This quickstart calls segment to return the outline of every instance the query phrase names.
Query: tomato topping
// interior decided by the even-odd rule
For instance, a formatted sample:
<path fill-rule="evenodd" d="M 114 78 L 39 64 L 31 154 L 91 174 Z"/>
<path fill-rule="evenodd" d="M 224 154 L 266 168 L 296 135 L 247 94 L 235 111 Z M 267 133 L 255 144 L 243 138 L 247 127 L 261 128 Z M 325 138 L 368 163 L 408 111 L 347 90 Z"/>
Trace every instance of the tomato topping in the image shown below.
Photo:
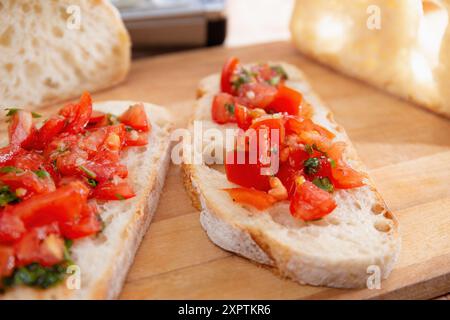
<path fill-rule="evenodd" d="M 67 125 L 64 131 L 71 133 L 77 133 L 81 132 L 85 128 L 88 123 L 92 113 L 92 100 L 90 94 L 86 92 L 84 92 L 81 97 L 79 103 L 75 104 L 67 104 L 64 108 L 60 110 L 60 115 L 64 116 L 67 120 Z"/>
<path fill-rule="evenodd" d="M 147 132 L 142 132 L 132 129 L 134 130 L 128 130 L 125 135 L 124 145 L 127 146 L 143 146 L 148 144 L 149 133 Z"/>
<path fill-rule="evenodd" d="M 20 151 L 20 148 L 18 147 L 8 146 L 6 147 L 0 148 L 0 165 L 7 163 L 12 160 L 15 155 Z"/>
<path fill-rule="evenodd" d="M 34 194 L 39 194 L 54 191 L 55 187 L 54 183 L 50 176 L 45 170 L 41 170 L 34 172 L 27 170 L 16 169 L 14 168 L 12 172 L 0 175 L 0 180 L 3 184 L 8 186 L 21 198 L 28 198 Z M 22 189 L 22 195 L 19 194 L 18 189 Z"/>
<path fill-rule="evenodd" d="M 335 167 L 331 169 L 333 181 L 336 188 L 343 189 L 348 189 L 353 188 L 360 187 L 364 185 L 364 181 L 365 176 L 361 173 L 353 169 L 346 164 L 339 162 Z"/>
<path fill-rule="evenodd" d="M 96 206 L 91 204 L 87 204 L 82 208 L 81 216 L 79 220 L 74 222 L 69 222 L 61 225 L 61 229 L 64 236 L 70 239 L 76 239 L 84 237 L 91 235 L 96 234 L 101 231 L 102 227 L 102 223 L 100 218 L 99 218 Z"/>
<path fill-rule="evenodd" d="M 147 133 L 150 129 L 150 125 L 148 121 L 146 112 L 142 103 L 141 103 L 130 106 L 119 118 L 122 123 L 131 127 L 137 130 L 141 130 Z"/>
<path fill-rule="evenodd" d="M 286 189 L 288 193 L 289 199 L 292 197 L 295 191 L 295 184 L 296 178 L 300 176 L 301 174 L 298 170 L 292 167 L 288 164 L 281 164 L 278 172 L 275 176 L 279 178 L 283 185 Z"/>
<path fill-rule="evenodd" d="M 302 94 L 297 91 L 290 88 L 282 84 L 278 88 L 276 94 L 272 100 L 268 109 L 273 113 L 285 112 L 291 115 L 298 115 L 300 106 L 302 102 L 303 98 Z"/>
<path fill-rule="evenodd" d="M 292 117 L 287 117 L 285 125 L 287 133 L 294 133 L 300 135 L 304 131 L 316 131 L 322 136 L 328 139 L 332 139 L 336 136 L 332 132 L 323 127 L 316 124 L 310 119 L 300 119 Z"/>
<path fill-rule="evenodd" d="M 17 259 L 16 266 L 24 266 L 33 263 L 38 263 L 44 266 L 51 266 L 61 262 L 64 258 L 64 241 L 59 234 L 59 229 L 57 224 L 51 224 L 45 226 L 34 228 L 27 232 L 15 246 L 16 256 Z"/>
<path fill-rule="evenodd" d="M 239 185 L 249 188 L 255 188 L 259 190 L 268 191 L 270 188 L 269 180 L 269 176 L 263 175 L 261 174 L 261 170 L 262 166 L 258 164 L 257 160 L 250 158 L 249 152 L 243 151 L 232 151 L 227 153 L 225 165 L 225 169 L 228 180 Z"/>
<path fill-rule="evenodd" d="M 10 146 L 15 147 L 22 147 L 27 148 L 33 140 L 36 129 L 33 123 L 33 117 L 31 112 L 23 110 L 16 110 L 10 119 L 10 123 L 8 129 L 9 136 Z"/>
<path fill-rule="evenodd" d="M 0 244 L 0 278 L 2 277 L 6 277 L 11 275 L 14 269 L 15 265 L 15 261 L 14 250 L 12 247 L 6 246 L 1 246 Z"/>
<path fill-rule="evenodd" d="M 228 189 L 224 189 L 230 196 L 233 200 L 239 203 L 249 205 L 254 207 L 259 210 L 264 210 L 270 207 L 277 201 L 274 197 L 270 195 L 265 192 L 254 189 L 246 188 L 232 188 Z"/>
<path fill-rule="evenodd" d="M 12 243 L 20 239 L 20 238 L 25 231 L 25 227 L 23 223 L 20 218 L 12 214 L 9 208 L 3 210 L 0 214 L 0 244 L 5 244 Z"/>
<path fill-rule="evenodd" d="M 235 72 L 239 64 L 239 60 L 235 57 L 231 57 L 224 65 L 222 70 L 221 77 L 221 90 L 222 92 L 231 94 L 235 91 L 232 85 L 231 79 Z"/>
<path fill-rule="evenodd" d="M 214 98 L 212 106 L 212 117 L 214 121 L 220 124 L 224 124 L 228 122 L 235 122 L 235 105 L 234 98 L 230 95 L 226 93 L 218 93 Z"/>
<path fill-rule="evenodd" d="M 50 193 L 36 195 L 28 199 L 13 206 L 11 212 L 21 218 L 21 219 L 27 227 L 38 226 L 49 224 L 53 222 L 64 223 L 76 221 L 80 216 L 89 191 L 83 183 L 79 182 L 73 182 L 69 184 L 61 187 Z"/>
<path fill-rule="evenodd" d="M 103 200 L 123 200 L 131 198 L 135 196 L 135 194 L 132 189 L 128 182 L 124 181 L 120 181 L 116 183 L 112 181 L 108 181 L 100 184 L 95 188 L 93 195 L 96 199 Z"/>
<path fill-rule="evenodd" d="M 44 149 L 47 144 L 56 136 L 63 131 L 66 124 L 66 118 L 57 115 L 48 119 L 38 131 L 36 140 L 34 143 L 35 148 L 40 150 Z"/>
<path fill-rule="evenodd" d="M 91 114 L 91 116 L 88 123 L 90 125 L 94 125 L 105 120 L 103 119 L 106 119 L 106 115 L 104 112 L 93 110 Z"/>
<path fill-rule="evenodd" d="M 332 212 L 336 207 L 337 205 L 331 194 L 319 188 L 311 182 L 305 181 L 301 178 L 297 178 L 296 183 L 296 188 L 290 204 L 290 211 L 292 215 L 305 221 L 317 220 Z"/>
<path fill-rule="evenodd" d="M 253 118 L 252 117 L 249 112 L 248 108 L 239 104 L 236 104 L 235 109 L 235 114 L 236 120 L 238 127 L 244 130 L 248 129 L 252 123 Z"/>
<path fill-rule="evenodd" d="M 238 91 L 239 101 L 246 105 L 259 108 L 264 109 L 273 103 L 274 99 L 277 94 L 277 89 L 269 84 L 264 82 L 254 82 L 250 83 L 246 83 L 241 85 Z"/>
<path fill-rule="evenodd" d="M 258 139 L 260 130 L 265 130 L 268 136 L 269 145 L 271 142 L 272 136 L 274 132 L 278 132 L 279 141 L 275 142 L 280 147 L 285 138 L 285 133 L 284 122 L 282 118 L 263 117 L 256 119 L 250 127 L 250 129 L 255 129 L 258 133 Z"/>

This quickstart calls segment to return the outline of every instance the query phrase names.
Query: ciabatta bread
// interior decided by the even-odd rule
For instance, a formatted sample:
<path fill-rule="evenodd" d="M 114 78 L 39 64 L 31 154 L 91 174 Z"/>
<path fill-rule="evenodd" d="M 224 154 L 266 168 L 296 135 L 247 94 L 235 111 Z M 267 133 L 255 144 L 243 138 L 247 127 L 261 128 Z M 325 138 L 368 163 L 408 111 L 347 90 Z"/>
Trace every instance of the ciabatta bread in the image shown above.
<path fill-rule="evenodd" d="M 27 0 L 1 0 L 0 5 L 0 94 L 0 106 L 29 106 L 46 105 L 79 96 L 84 91 L 94 92 L 114 85 L 124 80 L 130 66 L 130 39 L 117 10 L 107 0 L 73 0 L 51 1 Z"/>
<path fill-rule="evenodd" d="M 74 241 L 72 248 L 72 258 L 81 271 L 81 289 L 69 289 L 66 280 L 54 287 L 46 289 L 37 289 L 21 286 L 8 289 L 5 294 L 0 294 L 0 299 L 110 299 L 115 298 L 119 295 L 129 268 L 132 263 L 138 247 L 153 217 L 163 185 L 170 158 L 170 133 L 172 126 L 172 120 L 170 114 L 163 108 L 155 105 L 144 103 L 147 114 L 152 127 L 148 145 L 141 147 L 134 147 L 125 152 L 121 161 L 129 167 L 129 180 L 136 193 L 136 197 L 122 201 L 109 201 L 99 206 L 101 217 L 105 224 L 104 230 L 96 237 L 90 237 Z M 109 101 L 100 103 L 94 103 L 93 109 L 119 115 L 136 102 L 126 101 Z"/>
<path fill-rule="evenodd" d="M 450 118 L 450 92 L 447 87 L 450 77 L 450 48 L 449 15 L 450 1 L 430 0 L 426 1 L 418 0 L 399 1 L 381 0 L 374 1 L 368 0 L 355 1 L 351 0 L 330 1 L 326 0 L 296 0 L 290 26 L 293 43 L 300 51 L 324 64 L 353 77 L 355 77 L 405 99 L 409 100 Z"/>
<path fill-rule="evenodd" d="M 361 188 L 335 191 L 334 196 L 338 206 L 332 213 L 318 221 L 304 222 L 291 216 L 288 201 L 280 202 L 265 211 L 259 212 L 234 202 L 224 189 L 238 186 L 227 180 L 222 167 L 215 165 L 210 167 L 205 164 L 184 164 L 185 184 L 194 204 L 201 210 L 200 221 L 210 239 L 220 247 L 262 264 L 269 265 L 280 274 L 304 284 L 345 288 L 364 287 L 369 277 L 374 272 L 379 272 L 380 280 L 390 274 L 399 253 L 400 239 L 396 220 L 371 182 L 367 179 L 367 185 Z M 314 111 L 313 121 L 336 134 L 336 140 L 345 141 L 348 145 L 343 157 L 354 168 L 364 172 L 364 168 L 357 156 L 343 128 L 336 124 L 330 111 L 314 93 L 300 71 L 292 65 L 277 63 L 283 67 L 289 78 L 286 84 L 302 93 L 305 100 L 312 104 Z M 200 84 L 194 119 L 202 121 L 203 129 L 214 128 L 222 130 L 233 127 L 235 124 L 218 125 L 211 118 L 211 106 L 214 95 L 219 92 L 219 75 L 213 75 L 204 79 Z M 209 145 L 205 138 L 204 145 Z"/>

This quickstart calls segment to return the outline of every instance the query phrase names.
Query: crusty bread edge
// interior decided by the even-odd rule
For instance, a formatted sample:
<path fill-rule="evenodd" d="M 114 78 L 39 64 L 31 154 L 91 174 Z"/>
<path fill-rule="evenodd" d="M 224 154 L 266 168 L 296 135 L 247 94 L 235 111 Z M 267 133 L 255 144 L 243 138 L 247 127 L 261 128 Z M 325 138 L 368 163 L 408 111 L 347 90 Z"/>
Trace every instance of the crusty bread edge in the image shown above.
<path fill-rule="evenodd" d="M 318 284 L 316 279 L 308 277 L 308 274 L 298 277 L 293 273 L 287 265 L 290 256 L 288 247 L 283 247 L 279 244 L 268 244 L 264 236 L 259 232 L 248 228 L 243 229 L 224 218 L 223 209 L 216 206 L 204 197 L 196 184 L 195 177 L 195 166 L 191 164 L 183 164 L 183 178 L 188 194 L 192 201 L 194 206 L 201 211 L 200 218 L 201 224 L 210 239 L 218 246 L 259 263 L 272 267 L 272 271 L 284 277 L 288 277 L 302 284 L 309 284 L 343 288 L 349 288 L 362 287 L 366 284 L 367 278 L 361 279 L 347 279 L 345 276 L 331 283 L 322 282 Z M 393 238 L 397 241 L 394 256 L 390 263 L 381 270 L 383 279 L 387 278 L 391 272 L 398 258 L 401 246 L 398 221 L 394 214 L 388 209 L 386 204 L 379 193 L 376 189 L 370 177 L 367 182 L 377 198 L 379 204 L 386 209 L 385 217 L 393 221 Z M 346 139 L 349 158 L 360 161 L 355 149 L 343 127 L 336 123 L 332 112 L 328 108 L 327 118 L 336 128 L 337 130 L 345 135 Z M 271 245 L 274 249 L 274 245 L 278 246 L 275 251 L 284 252 L 285 259 L 281 259 L 283 263 L 277 263 L 271 252 Z M 207 89 L 201 86 L 209 76 L 201 81 L 200 86 L 197 90 L 197 99 L 207 93 Z M 220 234 L 223 230 L 233 235 L 231 237 Z M 318 102 L 323 104 L 318 96 L 313 92 Z M 304 77 L 304 76 L 296 67 L 295 69 Z M 300 264 L 297 268 L 303 268 Z"/>

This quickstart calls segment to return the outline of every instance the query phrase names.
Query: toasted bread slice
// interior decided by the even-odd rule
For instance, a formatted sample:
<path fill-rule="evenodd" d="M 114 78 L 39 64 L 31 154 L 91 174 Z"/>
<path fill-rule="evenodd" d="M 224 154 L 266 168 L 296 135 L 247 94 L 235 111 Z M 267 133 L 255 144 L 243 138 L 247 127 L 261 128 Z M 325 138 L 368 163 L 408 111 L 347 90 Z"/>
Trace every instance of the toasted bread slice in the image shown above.
<path fill-rule="evenodd" d="M 81 282 L 80 289 L 69 289 L 67 280 L 55 287 L 40 290 L 22 286 L 13 288 L 0 295 L 0 299 L 109 299 L 116 298 L 119 294 L 138 247 L 153 217 L 164 182 L 170 158 L 170 132 L 172 128 L 172 122 L 170 114 L 163 108 L 155 105 L 144 103 L 147 114 L 152 127 L 148 145 L 143 147 L 134 147 L 124 153 L 122 160 L 129 168 L 129 180 L 136 193 L 136 197 L 122 201 L 109 201 L 100 205 L 100 213 L 105 225 L 104 229 L 98 236 L 75 240 L 72 249 L 72 256 L 75 263 L 80 268 Z M 108 101 L 94 104 L 93 109 L 119 115 L 136 102 L 126 101 Z"/>
<path fill-rule="evenodd" d="M 344 288 L 364 287 L 370 275 L 376 272 L 380 275 L 380 280 L 390 274 L 399 253 L 400 239 L 396 220 L 369 179 L 364 187 L 353 189 L 335 191 L 334 195 L 338 206 L 332 213 L 318 221 L 306 222 L 293 218 L 290 214 L 288 201 L 280 202 L 264 212 L 235 203 L 223 189 L 237 186 L 228 181 L 220 166 L 208 166 L 204 164 L 184 164 L 185 184 L 194 204 L 201 210 L 200 221 L 210 239 L 219 246 L 247 258 L 272 267 L 280 274 L 303 284 Z M 283 66 L 289 77 L 287 85 L 301 92 L 314 109 L 313 121 L 336 134 L 336 140 L 345 141 L 348 146 L 344 153 L 344 159 L 354 168 L 364 172 L 364 168 L 357 156 L 343 128 L 336 124 L 330 111 L 314 93 L 300 71 L 292 65 L 276 63 Z M 211 118 L 211 105 L 213 97 L 219 90 L 219 75 L 212 75 L 201 81 L 198 93 L 195 120 L 201 120 L 204 129 L 209 128 L 223 129 L 233 127 L 235 124 L 217 125 Z"/>
<path fill-rule="evenodd" d="M 75 0 L 45 1 L 33 0 L 23 1 L 1 0 L 0 5 L 0 72 L 3 76 L 0 79 L 0 105 L 13 106 L 34 106 L 47 105 L 79 96 L 84 91 L 92 92 L 110 87 L 124 80 L 130 65 L 130 52 L 131 44 L 128 34 L 117 10 L 108 0 Z"/>

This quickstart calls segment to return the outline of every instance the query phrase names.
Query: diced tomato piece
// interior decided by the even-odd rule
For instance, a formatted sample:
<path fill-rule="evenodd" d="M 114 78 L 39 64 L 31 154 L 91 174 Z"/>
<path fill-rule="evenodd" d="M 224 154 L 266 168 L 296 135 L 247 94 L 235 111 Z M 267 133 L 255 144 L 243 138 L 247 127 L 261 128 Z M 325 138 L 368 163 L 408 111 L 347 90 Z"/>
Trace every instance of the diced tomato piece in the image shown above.
<path fill-rule="evenodd" d="M 149 133 L 147 132 L 142 132 L 132 129 L 134 130 L 128 131 L 126 132 L 124 144 L 126 145 L 124 146 L 143 146 L 148 144 Z"/>
<path fill-rule="evenodd" d="M 227 153 L 225 165 L 225 169 L 228 180 L 244 187 L 251 188 L 255 188 L 259 190 L 266 191 L 270 190 L 269 176 L 261 174 L 261 165 L 257 163 L 250 163 L 252 159 L 250 157 L 249 152 L 241 151 L 232 151 Z M 238 163 L 238 161 L 245 163 Z"/>
<path fill-rule="evenodd" d="M 146 132 L 150 130 L 150 126 L 144 106 L 142 103 L 138 103 L 129 107 L 128 110 L 123 113 L 119 118 L 122 123 L 135 129 L 140 130 Z"/>
<path fill-rule="evenodd" d="M 95 188 L 93 192 L 92 197 L 100 200 L 123 200 L 131 198 L 135 196 L 135 194 L 132 188 L 127 181 L 122 181 L 115 183 L 112 181 L 107 181 L 102 183 L 101 183 Z"/>
<path fill-rule="evenodd" d="M 39 226 L 45 225 L 53 222 L 64 223 L 76 221 L 80 218 L 82 210 L 87 198 L 89 190 L 85 185 L 80 182 L 74 182 L 61 187 L 52 192 L 44 194 L 36 195 L 28 199 L 13 206 L 12 213 L 20 217 L 26 227 Z"/>
<path fill-rule="evenodd" d="M 81 97 L 79 102 L 76 104 L 68 104 L 60 110 L 59 114 L 63 116 L 67 119 L 67 125 L 64 131 L 71 133 L 77 133 L 82 132 L 88 123 L 92 113 L 92 100 L 90 95 L 88 92 L 84 92 Z"/>
<path fill-rule="evenodd" d="M 321 152 L 326 153 L 329 151 L 333 144 L 330 139 L 319 134 L 318 132 L 314 131 L 303 131 L 298 135 L 299 137 L 301 142 L 308 145 L 312 146 L 315 145 Z"/>
<path fill-rule="evenodd" d="M 61 153 L 56 159 L 56 166 L 59 172 L 63 175 L 79 175 L 84 173 L 82 169 L 86 163 L 88 158 L 88 153 L 85 151 L 77 147 L 74 147 L 69 151 Z"/>
<path fill-rule="evenodd" d="M 330 213 L 335 209 L 337 205 L 331 194 L 321 189 L 309 181 L 304 181 L 300 182 L 297 180 L 305 180 L 301 178 L 297 178 L 296 185 L 296 189 L 290 203 L 290 212 L 295 217 L 307 221 L 316 220 L 321 218 Z"/>
<path fill-rule="evenodd" d="M 41 150 L 45 148 L 52 139 L 63 131 L 67 120 L 63 116 L 57 115 L 48 119 L 38 131 L 36 138 L 34 142 L 34 148 Z"/>
<path fill-rule="evenodd" d="M 33 140 L 36 131 L 35 127 L 33 123 L 33 118 L 31 112 L 23 110 L 18 110 L 11 116 L 10 123 L 8 129 L 10 146 L 15 147 L 22 147 L 27 148 Z"/>
<path fill-rule="evenodd" d="M 44 166 L 44 159 L 43 155 L 33 150 L 29 151 L 22 149 L 21 148 L 17 154 L 14 157 L 7 165 L 26 170 L 36 171 Z"/>
<path fill-rule="evenodd" d="M 20 218 L 16 216 L 11 213 L 11 207 L 8 207 L 1 212 L 0 213 L 0 244 L 7 244 L 12 243 L 20 239 L 20 238 L 25 231 L 25 227 L 23 223 Z"/>
<path fill-rule="evenodd" d="M 278 172 L 276 175 L 280 180 L 288 192 L 289 198 L 291 198 L 294 194 L 296 188 L 295 185 L 296 178 L 301 175 L 301 171 L 295 169 L 285 162 L 284 164 L 281 164 Z"/>
<path fill-rule="evenodd" d="M 83 176 L 87 176 L 89 178 L 93 178 L 99 182 L 107 181 L 111 179 L 115 176 L 122 178 L 127 178 L 128 172 L 126 165 L 120 163 L 120 156 L 118 153 L 107 150 L 103 150 L 86 162 L 83 166 L 83 170 L 79 171 Z"/>
<path fill-rule="evenodd" d="M 310 156 L 308 152 L 304 150 L 305 149 L 300 146 L 295 146 L 297 147 L 290 147 L 288 162 L 289 166 L 297 170 L 299 170 L 303 168 L 304 161 L 308 159 Z"/>
<path fill-rule="evenodd" d="M 279 140 L 277 141 L 279 147 L 284 142 L 285 136 L 285 130 L 284 123 L 283 119 L 279 118 L 267 117 L 262 117 L 255 120 L 250 127 L 250 129 L 254 129 L 258 132 L 262 130 L 266 130 L 267 131 L 269 143 L 271 143 L 272 136 L 274 133 L 273 129 L 278 131 Z M 259 132 L 258 137 L 259 139 Z"/>
<path fill-rule="evenodd" d="M 96 234 L 102 229 L 102 224 L 97 212 L 97 209 L 95 205 L 87 203 L 84 207 L 82 212 L 81 217 L 78 221 L 74 222 L 68 223 L 61 225 L 62 234 L 67 238 L 72 239 L 76 239 Z"/>
<path fill-rule="evenodd" d="M 353 169 L 348 165 L 340 161 L 336 165 L 334 168 L 331 168 L 333 183 L 336 188 L 343 189 L 348 189 L 360 187 L 364 185 L 364 180 L 365 176 L 361 173 Z"/>
<path fill-rule="evenodd" d="M 0 181 L 4 184 L 9 186 L 11 190 L 16 191 L 20 188 L 26 190 L 26 191 L 21 198 L 26 199 L 35 194 L 40 194 L 55 191 L 55 185 L 53 181 L 50 176 L 45 176 L 40 177 L 35 173 L 26 169 L 25 171 L 19 171 L 11 172 L 4 174 L 0 175 Z"/>
<path fill-rule="evenodd" d="M 233 94 L 234 90 L 233 85 L 232 87 L 231 79 L 239 65 L 239 60 L 234 57 L 230 57 L 226 62 L 223 67 L 221 75 L 221 91 L 225 93 L 232 94 Z"/>
<path fill-rule="evenodd" d="M 14 248 L 9 246 L 1 246 L 0 244 L 0 279 L 3 277 L 7 277 L 11 275 L 14 269 L 15 265 L 15 263 Z"/>
<path fill-rule="evenodd" d="M 246 106 L 250 106 L 264 109 L 273 103 L 273 101 L 277 94 L 277 89 L 269 84 L 264 82 L 254 82 L 250 83 L 246 83 L 240 86 L 238 93 L 240 99 L 239 101 L 244 103 Z"/>
<path fill-rule="evenodd" d="M 252 122 L 253 119 L 249 113 L 248 108 L 239 104 L 236 104 L 235 111 L 236 120 L 238 127 L 244 130 L 246 130 L 251 126 Z"/>
<path fill-rule="evenodd" d="M 38 263 L 44 266 L 52 266 L 62 261 L 64 257 L 64 240 L 60 237 L 60 233 L 57 223 L 34 228 L 33 228 L 27 232 L 15 246 L 14 246 L 16 254 L 17 262 L 16 261 L 17 266 L 24 266 L 33 263 Z"/>
<path fill-rule="evenodd" d="M 252 206 L 259 210 L 264 210 L 272 206 L 277 200 L 272 196 L 265 192 L 259 190 L 248 188 L 231 188 L 229 189 L 224 189 L 230 196 L 233 200 L 241 204 L 244 204 Z"/>
<path fill-rule="evenodd" d="M 220 124 L 224 124 L 228 122 L 234 122 L 236 118 L 235 117 L 235 103 L 234 98 L 230 95 L 226 93 L 218 93 L 214 98 L 212 106 L 212 119 L 216 122 Z"/>
<path fill-rule="evenodd" d="M 287 133 L 294 133 L 298 135 L 305 131 L 316 131 L 322 136 L 328 139 L 332 139 L 336 136 L 332 132 L 323 127 L 316 124 L 309 119 L 300 119 L 292 117 L 287 117 L 285 125 Z"/>
<path fill-rule="evenodd" d="M 90 125 L 94 125 L 103 121 L 106 119 L 106 115 L 104 112 L 93 110 L 90 118 L 88 124 Z"/>
<path fill-rule="evenodd" d="M 299 109 L 303 99 L 303 97 L 301 93 L 282 84 L 278 87 L 278 91 L 277 91 L 268 108 L 272 113 L 286 112 L 291 115 L 299 115 Z"/>

